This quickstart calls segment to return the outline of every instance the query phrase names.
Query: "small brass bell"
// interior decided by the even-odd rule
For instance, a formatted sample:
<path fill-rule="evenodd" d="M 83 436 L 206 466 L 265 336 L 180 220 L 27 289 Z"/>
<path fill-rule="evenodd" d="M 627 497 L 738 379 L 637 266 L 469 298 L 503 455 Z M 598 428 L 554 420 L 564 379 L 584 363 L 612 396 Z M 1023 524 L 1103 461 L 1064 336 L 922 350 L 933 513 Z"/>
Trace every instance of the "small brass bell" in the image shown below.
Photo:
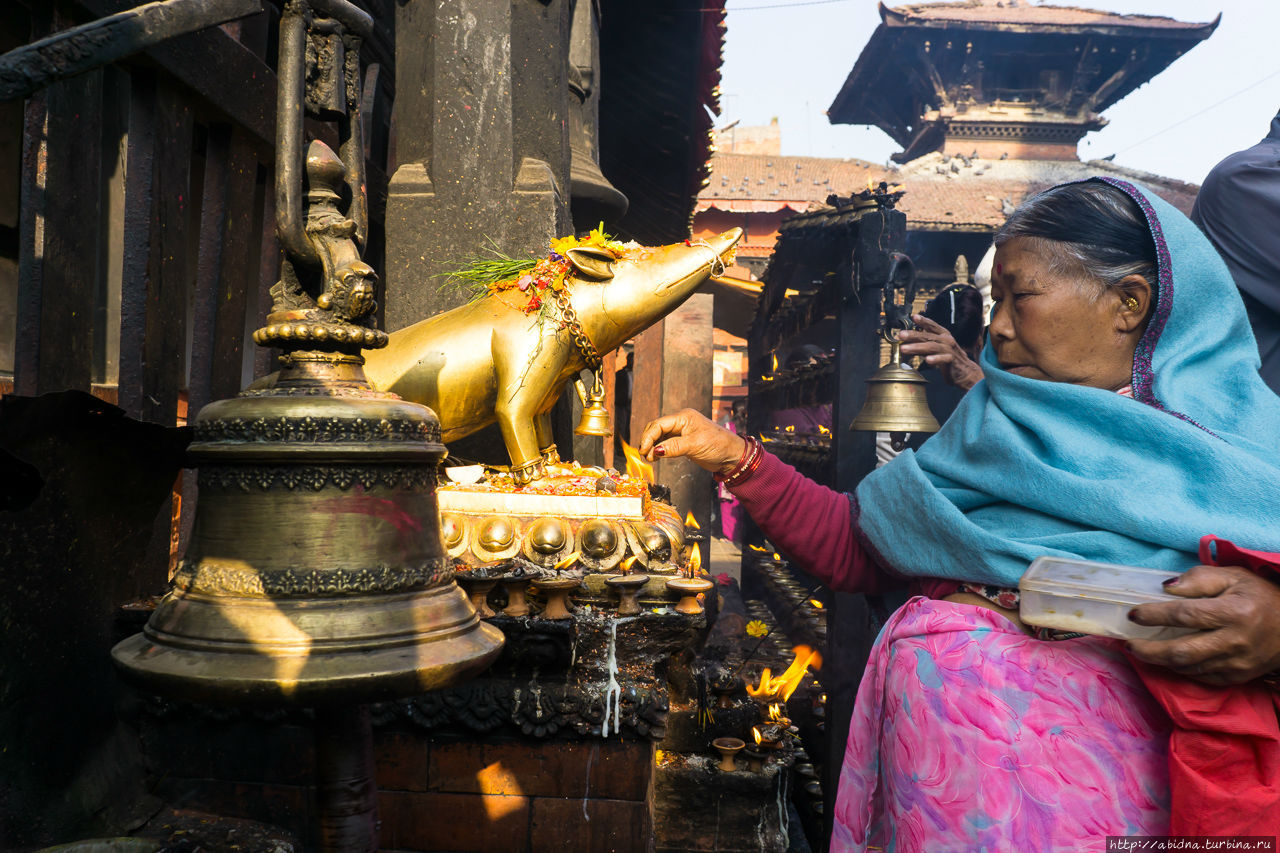
<path fill-rule="evenodd" d="M 899 343 L 896 337 L 890 340 L 891 348 L 889 362 L 880 368 L 867 380 L 868 390 L 865 403 L 851 424 L 849 429 L 861 431 L 888 432 L 895 450 L 900 450 L 905 445 L 905 433 L 933 433 L 938 431 L 939 424 L 929 409 L 925 395 L 926 380 L 914 368 L 900 362 Z"/>
<path fill-rule="evenodd" d="M 608 437 L 613 435 L 609 413 L 604 403 L 605 393 L 601 377 L 597 372 L 591 393 L 588 394 L 581 380 L 574 382 L 580 400 L 584 408 L 579 422 L 574 431 L 576 435 Z"/>

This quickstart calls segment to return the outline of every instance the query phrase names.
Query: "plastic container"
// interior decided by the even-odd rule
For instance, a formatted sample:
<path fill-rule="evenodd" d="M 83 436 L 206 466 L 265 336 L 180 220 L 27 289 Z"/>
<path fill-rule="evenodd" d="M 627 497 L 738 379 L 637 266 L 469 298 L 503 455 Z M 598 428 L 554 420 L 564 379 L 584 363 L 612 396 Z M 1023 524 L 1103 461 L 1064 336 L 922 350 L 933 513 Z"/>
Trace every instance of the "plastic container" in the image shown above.
<path fill-rule="evenodd" d="M 1039 557 L 1034 560 L 1019 582 L 1021 597 L 1020 618 L 1029 625 L 1124 639 L 1169 639 L 1192 633 L 1194 629 L 1170 626 L 1142 626 L 1130 621 L 1126 616 L 1132 608 L 1140 604 L 1181 600 L 1163 590 L 1162 581 L 1172 576 L 1170 572 L 1106 563 L 1050 557 Z"/>

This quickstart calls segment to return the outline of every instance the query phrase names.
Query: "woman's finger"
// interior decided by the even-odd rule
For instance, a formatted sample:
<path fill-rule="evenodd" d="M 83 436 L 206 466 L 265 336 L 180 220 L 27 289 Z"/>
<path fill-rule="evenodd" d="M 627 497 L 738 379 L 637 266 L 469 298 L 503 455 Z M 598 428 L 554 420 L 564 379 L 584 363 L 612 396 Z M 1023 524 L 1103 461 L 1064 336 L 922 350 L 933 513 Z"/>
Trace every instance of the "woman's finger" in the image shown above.
<path fill-rule="evenodd" d="M 1130 619 L 1139 625 L 1156 626 L 1175 626 L 1203 630 L 1212 630 L 1234 624 L 1237 620 L 1238 602 L 1220 598 L 1195 598 L 1186 600 L 1144 604 L 1130 610 Z"/>
<path fill-rule="evenodd" d="M 1220 567 L 1200 565 L 1192 568 L 1166 585 L 1165 589 L 1172 594 L 1192 598 L 1214 597 L 1226 592 L 1233 584 L 1241 580 L 1243 575 L 1251 574 L 1245 569 L 1238 567 Z"/>
<path fill-rule="evenodd" d="M 665 437 L 679 431 L 679 415 L 664 415 L 648 423 L 642 432 L 637 449 L 642 455 L 651 458 L 651 453 L 653 446 Z"/>
<path fill-rule="evenodd" d="M 921 314 L 912 315 L 912 319 L 919 328 L 929 332 L 936 333 L 949 334 L 945 327 L 933 320 Z"/>
<path fill-rule="evenodd" d="M 1169 640 L 1131 640 L 1128 645 L 1131 652 L 1139 659 L 1189 675 L 1206 675 L 1217 669 L 1215 665 L 1229 660 L 1234 643 L 1228 631 L 1201 632 Z"/>

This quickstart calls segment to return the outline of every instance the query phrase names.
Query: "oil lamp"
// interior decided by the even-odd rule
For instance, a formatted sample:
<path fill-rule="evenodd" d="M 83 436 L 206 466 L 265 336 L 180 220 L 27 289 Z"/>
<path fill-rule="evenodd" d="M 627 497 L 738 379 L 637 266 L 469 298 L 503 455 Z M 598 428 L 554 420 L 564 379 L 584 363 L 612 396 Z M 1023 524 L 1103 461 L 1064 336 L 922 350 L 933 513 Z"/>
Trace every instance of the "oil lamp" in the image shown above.
<path fill-rule="evenodd" d="M 908 433 L 935 433 L 940 427 L 928 407 L 925 394 L 926 380 L 915 369 L 901 361 L 898 331 L 915 328 L 910 316 L 916 285 L 914 265 L 908 256 L 894 252 L 891 257 L 890 269 L 884 286 L 884 313 L 880 334 L 890 345 L 889 360 L 867 380 L 868 390 L 864 405 L 850 425 L 851 430 L 889 433 L 892 448 L 898 452 L 904 447 Z M 901 288 L 903 302 L 897 302 L 900 278 L 905 280 Z"/>

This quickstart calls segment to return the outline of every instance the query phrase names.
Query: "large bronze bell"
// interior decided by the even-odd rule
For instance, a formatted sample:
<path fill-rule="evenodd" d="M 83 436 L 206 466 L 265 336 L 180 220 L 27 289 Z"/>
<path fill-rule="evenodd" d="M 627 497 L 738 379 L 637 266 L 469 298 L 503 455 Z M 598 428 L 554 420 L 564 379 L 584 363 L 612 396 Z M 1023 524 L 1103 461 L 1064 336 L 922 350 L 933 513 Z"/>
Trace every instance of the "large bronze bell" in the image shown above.
<path fill-rule="evenodd" d="M 502 647 L 502 632 L 482 621 L 453 578 L 453 568 L 442 544 L 435 485 L 444 450 L 437 418 L 429 408 L 371 388 L 364 375 L 362 349 L 386 346 L 388 336 L 373 325 L 375 272 L 360 259 L 360 243 L 367 232 L 358 83 L 343 84 L 349 121 L 340 123 L 341 159 L 319 140 L 307 148 L 302 182 L 306 40 L 329 31 L 310 33 L 307 5 L 290 3 L 281 18 L 276 223 L 285 252 L 281 281 L 272 288 L 273 308 L 255 342 L 280 349 L 282 369 L 274 379 L 203 408 L 196 419 L 189 459 L 198 469 L 199 500 L 191 539 L 168 592 L 141 633 L 119 643 L 111 653 L 125 675 L 153 692 L 197 702 L 335 706 L 411 695 L 458 682 L 490 664 Z M 329 2 L 358 56 L 358 34 L 372 30 L 367 14 L 348 3 Z M 358 81 L 358 64 L 348 61 L 340 70 Z"/>
<path fill-rule="evenodd" d="M 926 379 L 911 366 L 900 362 L 899 343 L 895 337 L 891 342 L 890 359 L 867 380 L 868 389 L 865 403 L 849 427 L 853 430 L 891 433 L 894 450 L 900 450 L 904 443 L 906 433 L 933 433 L 938 431 L 939 424 L 929 409 L 925 394 Z"/>

